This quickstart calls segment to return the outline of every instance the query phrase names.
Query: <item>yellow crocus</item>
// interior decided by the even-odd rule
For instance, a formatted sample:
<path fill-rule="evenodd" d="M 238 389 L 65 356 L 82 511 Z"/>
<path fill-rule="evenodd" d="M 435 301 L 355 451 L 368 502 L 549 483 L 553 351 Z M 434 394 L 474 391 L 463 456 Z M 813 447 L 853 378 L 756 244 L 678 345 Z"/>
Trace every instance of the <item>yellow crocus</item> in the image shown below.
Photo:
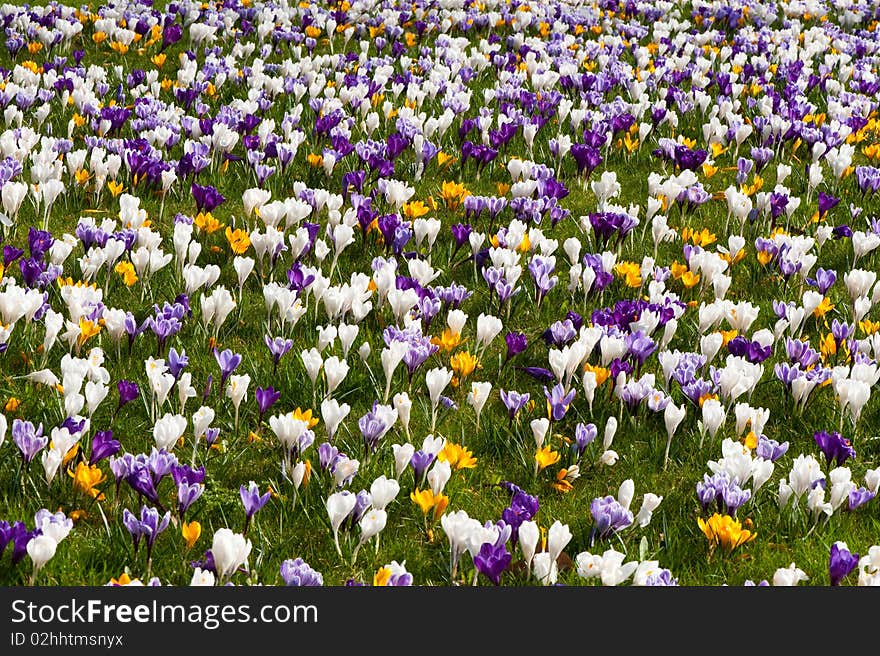
<path fill-rule="evenodd" d="M 440 196 L 444 201 L 448 209 L 456 210 L 463 201 L 470 193 L 463 184 L 452 181 L 444 181 L 441 186 L 441 191 Z"/>
<path fill-rule="evenodd" d="M 95 487 L 106 480 L 106 476 L 101 470 L 98 465 L 89 465 L 80 460 L 75 471 L 68 470 L 69 475 L 73 478 L 74 485 L 74 489 L 100 501 L 104 499 L 104 495 Z"/>
<path fill-rule="evenodd" d="M 122 276 L 124 284 L 129 287 L 135 284 L 138 280 L 135 269 L 132 263 L 127 261 L 120 262 L 114 267 L 114 271 L 118 274 Z"/>
<path fill-rule="evenodd" d="M 199 212 L 194 219 L 194 223 L 196 227 L 210 234 L 220 229 L 224 225 L 209 212 Z"/>
<path fill-rule="evenodd" d="M 698 524 L 701 530 L 709 541 L 711 550 L 720 545 L 727 551 L 731 551 L 737 547 L 754 540 L 758 533 L 743 528 L 741 523 L 730 516 L 714 513 L 707 522 L 698 517 Z"/>
<path fill-rule="evenodd" d="M 545 468 L 558 462 L 560 458 L 560 454 L 549 446 L 546 446 L 537 450 L 535 456 L 535 461 L 539 470 L 543 470 Z"/>
<path fill-rule="evenodd" d="M 447 327 L 439 337 L 436 336 L 431 338 L 431 343 L 440 347 L 442 350 L 447 352 L 452 350 L 458 346 L 461 342 L 461 335 L 458 333 L 454 333 Z"/>
<path fill-rule="evenodd" d="M 681 280 L 683 284 L 686 288 L 691 288 L 695 286 L 699 283 L 701 275 L 688 270 L 681 276 Z"/>
<path fill-rule="evenodd" d="M 298 406 L 292 413 L 293 418 L 306 422 L 309 429 L 313 428 L 319 423 L 319 419 L 313 416 L 312 410 L 308 409 L 304 411 Z"/>
<path fill-rule="evenodd" d="M 458 444 L 447 441 L 443 449 L 438 453 L 437 457 L 439 460 L 448 462 L 453 470 L 457 470 L 476 467 L 477 461 L 470 450 Z"/>
<path fill-rule="evenodd" d="M 239 255 L 247 251 L 251 244 L 248 233 L 241 229 L 237 229 L 233 230 L 227 226 L 225 231 L 225 235 L 233 252 Z"/>
<path fill-rule="evenodd" d="M 123 184 L 114 180 L 112 180 L 107 183 L 107 187 L 111 194 L 115 197 L 119 196 L 124 190 Z"/>
<path fill-rule="evenodd" d="M 79 327 L 80 333 L 77 339 L 79 346 L 81 346 L 92 337 L 96 335 L 100 332 L 101 328 L 100 324 L 95 323 L 83 317 L 79 321 Z"/>
<path fill-rule="evenodd" d="M 430 211 L 423 201 L 413 201 L 403 205 L 404 214 L 407 218 L 412 219 L 418 218 L 425 215 Z"/>
<path fill-rule="evenodd" d="M 186 542 L 187 549 L 191 549 L 195 545 L 201 534 L 201 526 L 199 522 L 195 521 L 181 523 L 181 533 Z"/>
<path fill-rule="evenodd" d="M 626 261 L 615 265 L 614 270 L 617 275 L 624 279 L 625 283 L 628 287 L 637 288 L 642 285 L 641 268 L 636 262 Z"/>
<path fill-rule="evenodd" d="M 450 357 L 450 364 L 452 369 L 459 378 L 464 378 L 471 374 L 479 365 L 477 358 L 472 355 L 467 351 L 461 351 Z"/>
<path fill-rule="evenodd" d="M 440 151 L 437 155 L 438 166 L 443 167 L 453 162 L 455 158 L 453 156 Z"/>
<path fill-rule="evenodd" d="M 868 319 L 865 319 L 858 324 L 860 330 L 864 332 L 868 336 L 873 334 L 880 330 L 880 322 L 874 322 Z"/>
<path fill-rule="evenodd" d="M 424 490 L 419 490 L 417 487 L 410 495 L 411 500 L 417 505 L 425 516 L 434 506 L 435 501 L 433 493 L 431 489 L 427 488 Z"/>
<path fill-rule="evenodd" d="M 813 316 L 817 318 L 825 317 L 823 316 L 835 307 L 835 306 L 827 296 L 822 299 L 820 304 L 813 310 Z"/>
<path fill-rule="evenodd" d="M 601 386 L 610 376 L 610 369 L 596 365 L 585 363 L 583 367 L 584 372 L 591 372 L 595 375 L 597 386 Z"/>
<path fill-rule="evenodd" d="M 388 567 L 384 566 L 379 568 L 374 576 L 373 581 L 373 587 L 383 587 L 387 585 L 392 575 L 392 570 Z"/>

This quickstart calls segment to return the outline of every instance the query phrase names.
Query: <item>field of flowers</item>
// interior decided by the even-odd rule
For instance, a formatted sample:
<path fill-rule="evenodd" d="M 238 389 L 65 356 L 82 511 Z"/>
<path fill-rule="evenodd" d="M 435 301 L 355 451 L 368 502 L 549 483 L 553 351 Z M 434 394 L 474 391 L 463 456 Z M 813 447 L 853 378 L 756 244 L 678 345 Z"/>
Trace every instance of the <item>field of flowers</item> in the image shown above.
<path fill-rule="evenodd" d="M 81 585 L 839 585 L 880 585 L 880 366 L 878 251 L 880 243 L 880 10 L 871 2 L 720 0 L 694 2 L 486 0 L 192 1 L 107 0 L 106 4 L 0 6 L 0 201 L 0 585 Z"/>

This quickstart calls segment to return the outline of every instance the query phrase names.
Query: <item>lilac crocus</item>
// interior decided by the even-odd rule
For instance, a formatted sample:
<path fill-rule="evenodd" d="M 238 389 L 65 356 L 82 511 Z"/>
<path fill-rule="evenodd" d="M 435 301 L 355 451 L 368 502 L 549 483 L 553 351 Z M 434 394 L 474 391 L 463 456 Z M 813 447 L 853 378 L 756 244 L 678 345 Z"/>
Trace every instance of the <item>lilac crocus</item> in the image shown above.
<path fill-rule="evenodd" d="M 511 423 L 521 409 L 527 404 L 530 398 L 530 394 L 526 393 L 520 394 L 519 392 L 512 390 L 508 391 L 500 390 L 500 396 L 508 411 L 509 419 Z"/>
<path fill-rule="evenodd" d="M 608 538 L 614 533 L 632 524 L 634 518 L 632 512 L 624 508 L 613 496 L 609 496 L 596 498 L 591 502 L 590 511 L 594 521 L 592 532 L 602 538 Z"/>
<path fill-rule="evenodd" d="M 314 569 L 301 558 L 283 560 L 280 569 L 280 574 L 282 578 L 287 586 L 323 586 L 323 578 L 322 574 Z"/>
<path fill-rule="evenodd" d="M 850 552 L 845 542 L 837 541 L 830 547 L 829 568 L 830 582 L 832 586 L 838 586 L 842 580 L 857 568 L 859 560 L 859 554 Z"/>
<path fill-rule="evenodd" d="M 192 483 L 182 482 L 178 484 L 178 492 L 177 496 L 178 500 L 178 516 L 182 519 L 188 509 L 204 492 L 205 486 L 200 483 Z"/>
<path fill-rule="evenodd" d="M 333 468 L 338 460 L 341 456 L 339 450 L 328 442 L 324 442 L 318 446 L 319 466 L 322 472 Z"/>
<path fill-rule="evenodd" d="M 564 418 L 569 406 L 574 399 L 576 394 L 576 390 L 572 389 L 566 394 L 564 389 L 561 384 L 556 384 L 550 392 L 545 385 L 543 390 L 554 421 L 559 421 Z"/>
<path fill-rule="evenodd" d="M 242 360 L 242 355 L 233 353 L 229 348 L 219 352 L 215 347 L 214 352 L 215 358 L 221 370 L 221 389 L 225 389 L 225 384 L 228 376 L 232 374 L 240 364 Z"/>
<path fill-rule="evenodd" d="M 43 426 L 41 422 L 37 428 L 32 422 L 14 419 L 12 429 L 12 438 L 19 450 L 25 463 L 29 465 L 38 452 L 47 446 L 49 440 L 48 436 L 43 436 Z"/>
<path fill-rule="evenodd" d="M 264 495 L 260 495 L 258 486 L 254 481 L 250 481 L 248 486 L 240 485 L 240 497 L 246 514 L 245 523 L 243 534 L 246 534 L 250 521 L 255 514 L 265 506 L 269 499 L 271 493 L 267 491 Z"/>
<path fill-rule="evenodd" d="M 292 339 L 288 339 L 281 337 L 276 337 L 272 339 L 267 334 L 264 338 L 265 343 L 273 358 L 273 374 L 277 373 L 277 367 L 281 358 L 292 348 L 294 344 Z"/>
<path fill-rule="evenodd" d="M 760 458 L 774 462 L 787 452 L 789 445 L 787 441 L 781 444 L 775 440 L 766 437 L 762 435 L 758 437 L 758 443 L 756 449 L 756 456 Z"/>
<path fill-rule="evenodd" d="M 113 433 L 111 429 L 104 431 L 97 431 L 94 436 L 91 443 L 91 451 L 89 461 L 90 466 L 94 465 L 102 459 L 115 455 L 121 448 L 121 443 L 113 438 Z"/>
<path fill-rule="evenodd" d="M 366 453 L 374 453 L 378 448 L 379 444 L 379 440 L 385 433 L 388 427 L 386 423 L 380 415 L 371 410 L 371 411 L 361 417 L 358 422 L 358 426 L 361 432 L 363 439 Z"/>
<path fill-rule="evenodd" d="M 591 423 L 588 424 L 578 423 L 575 428 L 575 439 L 571 446 L 572 453 L 575 459 L 580 458 L 587 446 L 594 441 L 597 435 L 597 428 L 595 424 Z"/>
<path fill-rule="evenodd" d="M 435 459 L 435 455 L 431 453 L 421 450 L 417 450 L 413 455 L 409 463 L 414 472 L 414 479 L 417 485 L 419 485 L 423 479 L 428 469 Z"/>
<path fill-rule="evenodd" d="M 872 500 L 877 495 L 863 486 L 859 488 L 851 491 L 848 497 L 848 510 L 852 511 Z"/>
<path fill-rule="evenodd" d="M 150 561 L 153 546 L 158 535 L 166 529 L 170 521 L 170 512 L 166 512 L 164 516 L 160 516 L 159 511 L 153 507 L 142 506 L 139 518 L 126 508 L 123 512 L 123 524 L 132 537 L 135 553 L 137 553 L 140 542 L 143 537 L 147 547 L 147 561 Z"/>
<path fill-rule="evenodd" d="M 539 305 L 544 296 L 558 283 L 558 277 L 553 275 L 554 267 L 553 261 L 549 258 L 535 255 L 527 267 L 534 281 L 536 292 L 536 300 Z"/>
<path fill-rule="evenodd" d="M 189 361 L 184 349 L 179 354 L 174 347 L 171 347 L 168 354 L 167 364 L 169 372 L 177 382 L 184 368 L 188 365 Z"/>
<path fill-rule="evenodd" d="M 852 448 L 850 440 L 843 438 L 839 432 L 835 432 L 829 433 L 825 431 L 818 431 L 814 433 L 814 439 L 825 457 L 826 463 L 830 466 L 833 460 L 840 467 L 848 458 L 855 458 L 856 454 L 855 450 Z"/>
<path fill-rule="evenodd" d="M 830 288 L 834 285 L 837 279 L 837 273 L 833 270 L 827 270 L 823 268 L 816 269 L 815 277 L 805 279 L 807 283 L 816 287 L 821 294 L 825 295 Z"/>

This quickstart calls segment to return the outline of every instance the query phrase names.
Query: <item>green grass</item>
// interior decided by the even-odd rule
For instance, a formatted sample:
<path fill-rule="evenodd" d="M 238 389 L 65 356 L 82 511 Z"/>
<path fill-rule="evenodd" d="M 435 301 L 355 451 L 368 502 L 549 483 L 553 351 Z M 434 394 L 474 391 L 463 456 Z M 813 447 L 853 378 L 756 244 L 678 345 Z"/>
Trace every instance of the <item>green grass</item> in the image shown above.
<path fill-rule="evenodd" d="M 568 457 L 560 436 L 572 437 L 577 422 L 594 422 L 601 430 L 610 415 L 621 417 L 613 447 L 621 456 L 615 467 L 599 466 L 600 443 L 589 447 L 573 491 L 564 495 L 550 487 L 557 465 L 534 476 L 530 420 L 544 414 L 542 385 L 512 366 L 546 366 L 548 352 L 539 335 L 569 310 L 584 315 L 640 293 L 617 280 L 599 296 L 568 295 L 562 242 L 571 235 L 582 238 L 585 253 L 596 249 L 576 224 L 579 216 L 595 210 L 596 197 L 576 179 L 573 161 L 567 157 L 558 176 L 571 192 L 561 203 L 573 217 L 543 232 L 558 241 L 559 285 L 540 307 L 532 303 L 528 272 L 505 320 L 505 328 L 526 332 L 530 349 L 503 368 L 504 341 L 497 337 L 472 378 L 494 383 L 478 431 L 464 386 L 446 389 L 460 410 L 441 412 L 436 432 L 473 450 L 478 467 L 455 472 L 446 489 L 450 511 L 462 509 L 482 521 L 499 519 L 510 498 L 496 483 L 508 480 L 539 496 L 542 505 L 536 519 L 545 529 L 559 518 L 575 534 L 565 552 L 572 558 L 581 551 L 626 550 L 629 559 L 656 559 L 686 585 L 737 584 L 771 577 L 775 569 L 796 562 L 815 584 L 827 584 L 828 549 L 836 539 L 864 554 L 880 533 L 876 501 L 853 513 L 839 512 L 815 529 L 802 514 L 779 513 L 776 488 L 798 453 L 818 453 L 811 434 L 818 429 L 837 429 L 839 412 L 830 386 L 816 391 L 803 416 L 794 415 L 771 366 L 785 357 L 780 343 L 749 403 L 772 410 L 765 434 L 790 446 L 771 479 L 738 514 L 753 521 L 758 539 L 730 554 L 710 554 L 696 521 L 700 511 L 694 489 L 712 459 L 719 459 L 721 438 L 734 436 L 731 416 L 714 440 L 700 442 L 693 405 L 673 440 L 668 468 L 662 468 L 666 436 L 662 418 L 643 407 L 632 417 L 609 397 L 609 383 L 599 388 L 591 414 L 580 390 L 566 417 L 552 426 L 549 442 Z M 219 371 L 200 321 L 199 292 L 192 299 L 194 314 L 168 345 L 187 352 L 194 384 L 201 393 L 210 374 L 215 380 L 208 404 L 216 409 L 224 449 L 198 455 L 207 468 L 206 491 L 186 516 L 201 523 L 203 536 L 190 552 L 175 524 L 157 539 L 150 572 L 167 584 L 186 584 L 216 530 L 226 526 L 240 532 L 245 519 L 237 488 L 251 480 L 279 492 L 255 518 L 247 535 L 253 542 L 250 576 L 236 575 L 234 582 L 277 584 L 282 560 L 301 556 L 333 585 L 352 578 L 369 582 L 377 569 L 392 560 L 405 561 L 417 584 L 469 583 L 474 569 L 465 555 L 457 581 L 449 579 L 447 540 L 438 522 L 427 529 L 419 508 L 407 498 L 413 487 L 411 471 L 404 474 L 377 551 L 366 545 L 354 564 L 338 559 L 323 504 L 330 486 L 319 473 L 314 448 L 307 454 L 316 471 L 295 500 L 291 484 L 281 479 L 279 448 L 266 419 L 258 427 L 254 389 L 271 385 L 283 393 L 268 415 L 313 407 L 313 391 L 297 353 L 314 345 L 317 326 L 328 322 L 322 307 L 316 314 L 314 302 L 291 333 L 296 343 L 273 376 L 271 357 L 263 343 L 265 314 L 258 272 L 245 284 L 243 300 L 220 330 L 217 346 L 245 355 L 238 372 L 251 374 L 251 388 L 234 431 L 232 404 L 218 392 Z M 124 483 L 117 495 L 108 466 L 100 504 L 75 492 L 65 470 L 47 488 L 38 459 L 23 473 L 18 452 L 8 438 L 0 453 L 0 518 L 30 522 L 38 508 L 87 511 L 39 577 L 39 583 L 57 585 L 102 584 L 126 571 L 139 578 L 146 575 L 145 553 L 135 554 L 121 519 L 124 508 L 137 512 L 140 502 Z M 352 369 L 333 397 L 353 407 L 336 438 L 337 447 L 362 461 L 351 490 L 366 488 L 380 474 L 393 475 L 391 444 L 405 440 L 399 425 L 384 438 L 378 451 L 365 461 L 357 421 L 382 394 L 381 331 L 393 319 L 387 310 L 367 316 L 348 359 Z M 21 377 L 37 368 L 42 330 L 17 325 L 0 370 L 0 399 L 19 398 L 21 406 L 5 414 L 53 427 L 64 419 L 54 391 L 25 382 Z M 519 134 L 477 180 L 470 165 L 439 170 L 435 160 L 417 183 L 414 199 L 438 198 L 443 180 L 461 180 L 473 194 L 491 195 L 510 178 L 504 167 L 514 155 L 552 164 L 547 143 L 556 125 L 540 130 L 532 155 Z M 735 266 L 728 298 L 759 303 L 762 312 L 752 329 L 773 326 L 771 300 L 799 300 L 805 285 L 789 283 L 755 261 L 754 238 L 769 235 L 767 225 L 746 226 L 747 258 Z M 631 528 L 610 541 L 590 544 L 590 500 L 615 492 L 627 477 L 636 481 L 635 511 L 647 491 L 664 497 L 647 529 Z M 431 259 L 444 272 L 434 284 L 462 283 L 475 293 L 463 308 L 471 317 L 463 337 L 472 341 L 476 315 L 497 312 L 488 302 L 486 286 L 460 252 L 453 261 L 448 226 L 463 220 L 463 213 L 441 207 L 434 214 L 445 224 Z M 651 155 L 655 136 L 674 136 L 667 125 L 631 155 L 613 146 L 593 180 L 604 170 L 616 171 L 623 190 L 615 203 L 639 205 L 644 219 L 648 174 L 661 166 Z M 171 265 L 144 286 L 127 287 L 112 273 L 103 301 L 144 318 L 153 304 L 172 300 L 182 289 Z M 136 380 L 145 392 L 144 359 L 156 354 L 155 340 L 146 333 L 120 355 L 103 332 L 83 347 L 102 346 L 112 381 Z M 245 220 L 240 194 L 255 183 L 244 162 L 231 162 L 227 172 L 201 176 L 199 184 L 214 184 L 228 200 L 214 213 L 223 223 L 255 228 L 256 220 Z M 119 206 L 106 189 L 98 199 L 72 185 L 51 211 L 52 232 L 72 232 L 80 215 L 114 216 Z M 166 200 L 161 222 L 158 195 L 122 173 L 121 180 L 141 201 L 171 251 L 171 220 L 176 212 L 196 213 L 187 185 L 178 182 Z M 855 481 L 880 462 L 880 408 L 873 398 L 856 427 L 844 425 L 859 455 L 852 466 Z M 327 180 L 322 170 L 308 167 L 305 156 L 321 147 L 306 141 L 287 175 L 270 178 L 273 200 L 291 195 L 295 180 L 336 191 L 353 155 Z M 150 451 L 152 423 L 145 402 L 126 405 L 111 427 L 127 453 Z M 830 296 L 836 307 L 826 318 L 849 316 L 843 277 L 853 254 L 848 240 L 826 242 L 816 266 L 836 269 L 840 278 Z M 431 424 L 423 371 L 448 364 L 450 353 L 440 352 L 423 365 L 412 381 L 412 442 L 418 447 Z M 675 209 L 668 214 L 672 227 L 708 227 L 726 245 L 726 203 L 712 200 L 682 220 Z M 205 245 L 199 263 L 221 265 L 220 285 L 238 286 L 223 231 L 196 237 Z M 359 234 L 334 273 L 334 284 L 348 280 L 352 272 L 365 271 L 381 247 Z M 863 203 L 853 176 L 825 190 L 843 198 L 830 220 L 849 223 L 846 205 L 858 201 L 867 215 L 880 210 L 876 197 Z M 509 427 L 498 389 L 527 391 L 537 403 Z M 86 49 L 84 62 L 107 66 L 121 61 L 105 44 L 94 45 L 89 26 L 72 47 Z M 697 350 L 696 310 L 685 313 L 670 349 Z M 653 248 L 641 225 L 623 245 L 619 259 L 638 261 Z M 735 161 L 729 153 L 718 158 L 722 170 L 704 183 L 709 192 L 721 191 L 735 180 Z M 29 226 L 40 222 L 28 203 L 4 242 L 23 246 Z M 0 560 L 0 583 L 24 584 L 30 574 L 28 561 L 12 567 L 8 555 Z M 232 79 L 208 102 L 212 113 L 246 91 Z M 48 123 L 55 134 L 64 134 L 73 111 L 54 100 Z M 109 428 L 117 394 L 113 389 L 92 419 L 92 429 Z M 701 140 L 702 115 L 696 111 L 683 115 L 677 133 Z M 133 48 L 123 60 L 125 69 L 150 69 L 155 47 L 142 55 Z M 657 264 L 683 261 L 680 240 L 659 246 Z M 793 173 L 786 183 L 795 195 L 806 197 L 802 166 L 792 161 Z M 814 202 L 798 209 L 789 227 L 809 231 Z M 160 76 L 174 77 L 183 42 L 169 49 Z M 494 80 L 489 69 L 470 83 L 476 104 Z M 415 166 L 409 151 L 398 160 L 395 177 L 411 180 Z M 458 117 L 442 141 L 443 151 L 457 155 Z M 294 99 L 279 97 L 268 114 L 279 124 Z M 688 301 L 711 301 L 711 291 L 700 297 L 673 281 L 669 287 Z M 516 567 L 502 576 L 506 585 L 534 584 Z M 371 343 L 370 373 L 355 353 L 364 338 Z M 57 373 L 65 347 L 57 343 L 45 364 Z M 806 331 L 814 347 L 826 328 L 809 318 Z M 348 556 L 358 537 L 357 529 L 342 534 L 343 552 Z M 78 279 L 78 248 L 65 265 L 65 275 Z M 560 583 L 582 584 L 572 567 L 562 567 Z M 164 481 L 160 489 L 163 501 L 173 508 L 174 485 Z M 176 455 L 187 461 L 193 447 L 190 430 Z M 395 376 L 393 392 L 408 388 L 402 366 Z M 64 307 L 55 286 L 48 292 L 54 309 Z M 88 127 L 76 129 L 74 148 L 82 147 Z M 773 189 L 773 164 L 764 173 L 764 190 Z M 877 269 L 876 254 L 859 261 L 862 268 Z M 663 377 L 655 357 L 643 369 Z M 315 428 L 317 445 L 327 436 L 322 422 Z M 175 389 L 164 411 L 178 411 Z M 188 401 L 187 417 L 200 406 L 200 397 Z M 289 262 L 282 261 L 273 276 L 280 281 Z M 823 107 L 824 99 L 815 89 L 809 99 Z M 182 155 L 180 144 L 168 152 L 173 159 Z M 435 335 L 444 320 L 440 315 L 431 326 Z M 289 54 L 280 51 L 268 59 L 278 62 Z M 0 66 L 13 66 L 4 50 Z M 263 439 L 249 442 L 251 430 Z"/>

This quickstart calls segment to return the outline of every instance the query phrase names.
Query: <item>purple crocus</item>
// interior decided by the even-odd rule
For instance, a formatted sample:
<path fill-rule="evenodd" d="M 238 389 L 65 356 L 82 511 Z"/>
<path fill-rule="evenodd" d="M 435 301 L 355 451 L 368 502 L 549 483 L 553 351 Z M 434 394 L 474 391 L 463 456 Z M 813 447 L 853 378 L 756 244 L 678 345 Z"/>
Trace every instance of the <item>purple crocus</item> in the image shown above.
<path fill-rule="evenodd" d="M 174 378 L 177 381 L 184 368 L 188 365 L 189 361 L 184 349 L 179 354 L 174 347 L 171 347 L 168 354 L 167 364 L 169 372 Z"/>
<path fill-rule="evenodd" d="M 838 198 L 820 191 L 818 192 L 818 207 L 820 219 L 840 202 L 840 198 Z"/>
<path fill-rule="evenodd" d="M 196 202 L 198 212 L 211 212 L 226 200 L 224 196 L 214 187 L 209 185 L 204 186 L 193 183 L 191 186 L 191 192 Z"/>
<path fill-rule="evenodd" d="M 126 508 L 123 513 L 123 524 L 132 537 L 135 553 L 137 553 L 141 538 L 146 542 L 147 550 L 147 560 L 149 564 L 154 543 L 159 534 L 166 529 L 170 521 L 170 512 L 166 512 L 164 516 L 160 516 L 159 511 L 153 507 L 142 506 L 139 518 Z"/>
<path fill-rule="evenodd" d="M 14 419 L 12 429 L 12 435 L 13 441 L 20 451 L 24 462 L 29 465 L 38 452 L 47 446 L 49 440 L 48 436 L 43 436 L 43 426 L 41 422 L 36 428 L 32 422 Z"/>
<path fill-rule="evenodd" d="M 419 485 L 423 479 L 428 469 L 435 459 L 435 455 L 431 453 L 421 450 L 417 450 L 413 455 L 409 463 L 414 472 L 414 479 L 417 485 Z"/>
<path fill-rule="evenodd" d="M 505 340 L 507 348 L 505 363 L 517 355 L 526 350 L 528 344 L 526 336 L 524 333 L 516 332 L 508 332 L 505 336 Z"/>
<path fill-rule="evenodd" d="M 850 440 L 846 439 L 838 432 L 818 431 L 814 433 L 814 439 L 825 457 L 826 463 L 830 466 L 833 460 L 840 467 L 848 458 L 855 458 L 856 454 L 854 449 L 852 448 Z"/>
<path fill-rule="evenodd" d="M 656 350 L 657 346 L 656 342 L 642 331 L 639 330 L 626 336 L 625 341 L 628 351 L 640 368 L 649 356 Z"/>
<path fill-rule="evenodd" d="M 38 534 L 38 529 L 28 530 L 24 522 L 20 521 L 16 521 L 11 524 L 5 521 L 0 521 L 0 555 L 1 557 L 7 545 L 12 544 L 11 562 L 14 565 L 21 561 L 27 554 L 27 545 L 30 540 Z"/>
<path fill-rule="evenodd" d="M 232 374 L 242 361 L 242 355 L 233 353 L 229 348 L 219 352 L 215 347 L 214 352 L 215 358 L 221 370 L 221 383 L 220 388 L 225 390 L 225 384 L 228 376 Z"/>
<path fill-rule="evenodd" d="M 509 566 L 512 560 L 512 555 L 507 550 L 505 542 L 499 542 L 493 543 L 483 543 L 478 554 L 474 558 L 474 564 L 478 572 L 485 575 L 494 585 L 499 586 L 502 572 Z"/>
<path fill-rule="evenodd" d="M 280 398 L 281 392 L 275 390 L 272 386 L 266 388 L 258 387 L 256 388 L 255 397 L 257 401 L 259 414 L 258 425 L 262 423 L 262 419 L 266 411 L 268 411 L 278 400 Z"/>
<path fill-rule="evenodd" d="M 240 497 L 246 513 L 245 524 L 243 534 L 246 534 L 250 521 L 255 514 L 264 507 L 270 497 L 270 492 L 260 495 L 258 486 L 254 481 L 250 481 L 248 487 L 240 485 Z"/>
<path fill-rule="evenodd" d="M 148 467 L 142 464 L 125 473 L 125 479 L 132 489 L 152 503 L 157 505 L 160 503 L 156 487 L 156 483 Z"/>
<path fill-rule="evenodd" d="M 832 586 L 838 586 L 842 580 L 854 570 L 858 566 L 859 558 L 859 554 L 850 552 L 845 542 L 837 541 L 830 548 L 829 567 L 830 582 Z"/>
<path fill-rule="evenodd" d="M 119 397 L 119 402 L 117 407 L 117 411 L 130 402 L 137 398 L 139 394 L 139 386 L 134 382 L 122 379 L 122 380 L 118 381 L 117 386 Z"/>
<path fill-rule="evenodd" d="M 103 459 L 115 455 L 121 448 L 121 443 L 113 438 L 113 433 L 111 429 L 104 431 L 97 431 L 94 436 L 91 443 L 91 452 L 89 460 L 90 467 Z"/>
<path fill-rule="evenodd" d="M 322 574 L 314 569 L 301 558 L 283 560 L 280 569 L 280 574 L 282 578 L 287 586 L 323 586 L 323 578 Z"/>

